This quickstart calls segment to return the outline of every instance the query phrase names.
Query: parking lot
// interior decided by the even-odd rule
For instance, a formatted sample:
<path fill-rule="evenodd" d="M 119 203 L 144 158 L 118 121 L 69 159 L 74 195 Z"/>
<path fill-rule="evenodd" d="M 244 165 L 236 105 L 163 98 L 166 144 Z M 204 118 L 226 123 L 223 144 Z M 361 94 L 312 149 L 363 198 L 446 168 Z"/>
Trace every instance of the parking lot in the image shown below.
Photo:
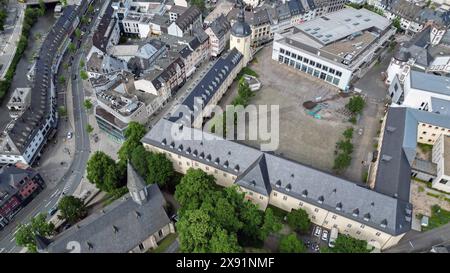
<path fill-rule="evenodd" d="M 331 231 L 322 227 L 313 224 L 308 235 L 300 235 L 299 237 L 301 238 L 305 245 L 307 249 L 306 253 L 320 253 L 320 250 L 328 246 Z M 327 233 L 326 237 L 322 234 Z M 320 229 L 320 232 L 318 232 L 318 229 Z"/>

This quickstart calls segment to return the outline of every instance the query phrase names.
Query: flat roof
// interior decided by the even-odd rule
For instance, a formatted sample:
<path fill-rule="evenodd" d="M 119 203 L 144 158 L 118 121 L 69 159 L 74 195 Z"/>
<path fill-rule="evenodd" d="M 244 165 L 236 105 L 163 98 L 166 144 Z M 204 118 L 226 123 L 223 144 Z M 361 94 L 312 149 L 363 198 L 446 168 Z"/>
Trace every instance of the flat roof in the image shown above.
<path fill-rule="evenodd" d="M 450 96 L 450 77 L 441 76 L 435 75 L 431 73 L 426 73 L 413 70 L 410 73 L 410 84 L 411 88 L 422 90 L 434 93 Z"/>

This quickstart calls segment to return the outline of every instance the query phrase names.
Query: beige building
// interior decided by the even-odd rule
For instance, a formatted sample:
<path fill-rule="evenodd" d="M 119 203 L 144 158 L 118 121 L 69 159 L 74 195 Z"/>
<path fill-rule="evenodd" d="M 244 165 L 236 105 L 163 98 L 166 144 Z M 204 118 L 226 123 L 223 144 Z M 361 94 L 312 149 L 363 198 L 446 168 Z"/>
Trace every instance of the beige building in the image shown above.
<path fill-rule="evenodd" d="M 432 158 L 433 162 L 437 164 L 437 176 L 432 183 L 432 187 L 442 191 L 449 192 L 450 194 L 450 182 L 449 184 L 450 178 L 450 136 L 442 134 L 437 140 L 433 148 Z"/>
<path fill-rule="evenodd" d="M 267 153 L 230 141 L 225 140 L 214 135 L 190 128 L 162 118 L 142 140 L 144 146 L 147 150 L 165 154 L 173 163 L 177 172 L 184 173 L 191 168 L 200 169 L 214 176 L 217 180 L 217 184 L 227 187 L 237 184 L 244 193 L 247 199 L 257 204 L 263 211 L 269 204 L 287 211 L 294 209 L 302 208 L 307 211 L 313 223 L 329 228 L 336 227 L 340 233 L 349 235 L 353 237 L 366 240 L 372 245 L 380 249 L 384 249 L 396 244 L 411 227 L 412 207 L 409 202 L 380 193 L 334 176 Z"/>

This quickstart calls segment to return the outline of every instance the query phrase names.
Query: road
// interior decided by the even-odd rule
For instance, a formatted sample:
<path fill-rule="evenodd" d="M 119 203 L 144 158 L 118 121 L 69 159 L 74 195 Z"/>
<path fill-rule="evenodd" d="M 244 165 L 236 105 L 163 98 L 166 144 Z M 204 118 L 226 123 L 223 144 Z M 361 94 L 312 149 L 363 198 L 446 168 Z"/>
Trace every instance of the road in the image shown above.
<path fill-rule="evenodd" d="M 23 248 L 16 246 L 14 236 L 17 230 L 18 223 L 25 223 L 29 222 L 31 218 L 42 212 L 46 214 L 48 210 L 57 204 L 63 193 L 66 195 L 71 195 L 73 194 L 83 178 L 90 152 L 90 143 L 89 136 L 86 130 L 88 123 L 87 115 L 83 105 L 84 99 L 84 92 L 81 78 L 77 76 L 75 80 L 71 77 L 74 123 L 74 136 L 76 148 L 72 162 L 68 170 L 59 183 L 53 189 L 47 188 L 42 192 L 17 214 L 13 221 L 0 233 L 0 253 L 5 252 L 11 253 L 18 252 Z M 72 75 L 78 75 L 80 69 L 79 65 L 85 54 L 81 46 L 75 55 L 71 71 Z M 90 30 L 95 24 L 94 20 L 89 27 Z M 102 1 L 97 1 L 97 3 L 100 7 Z M 90 38 L 88 36 L 83 39 Z"/>
<path fill-rule="evenodd" d="M 383 252 L 385 253 L 413 253 L 428 252 L 432 246 L 445 243 L 450 243 L 450 223 L 445 225 L 426 232 L 416 234 L 412 236 L 407 240 L 403 240 L 397 245 Z"/>

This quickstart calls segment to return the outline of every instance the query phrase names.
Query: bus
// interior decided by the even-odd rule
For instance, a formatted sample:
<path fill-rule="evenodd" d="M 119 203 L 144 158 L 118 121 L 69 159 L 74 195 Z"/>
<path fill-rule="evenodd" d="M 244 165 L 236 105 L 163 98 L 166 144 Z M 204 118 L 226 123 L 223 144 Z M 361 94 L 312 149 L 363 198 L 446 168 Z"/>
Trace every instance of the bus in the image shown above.
<path fill-rule="evenodd" d="M 338 229 L 334 227 L 331 230 L 329 242 L 329 244 L 328 244 L 330 248 L 334 248 L 335 246 L 335 242 L 338 237 Z"/>

